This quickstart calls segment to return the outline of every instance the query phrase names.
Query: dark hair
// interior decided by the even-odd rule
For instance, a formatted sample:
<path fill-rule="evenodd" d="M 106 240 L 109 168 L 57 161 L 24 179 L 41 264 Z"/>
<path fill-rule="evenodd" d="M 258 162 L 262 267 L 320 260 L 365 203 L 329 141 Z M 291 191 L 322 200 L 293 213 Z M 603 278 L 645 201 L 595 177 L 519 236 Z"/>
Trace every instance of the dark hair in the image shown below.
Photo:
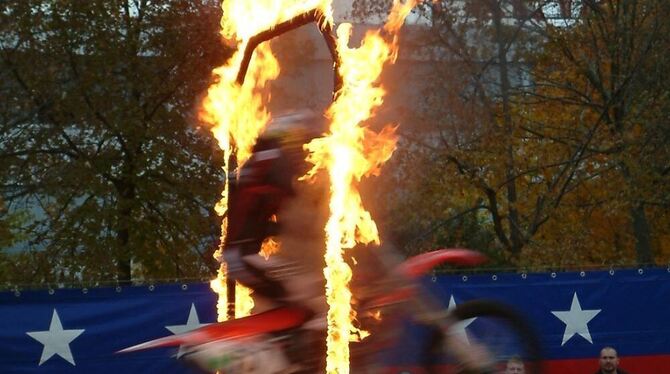
<path fill-rule="evenodd" d="M 507 360 L 508 363 L 512 362 L 513 363 L 518 363 L 522 364 L 524 363 L 520 356 L 516 355 L 512 356 Z"/>
<path fill-rule="evenodd" d="M 610 350 L 612 350 L 617 358 L 618 358 L 618 353 L 616 349 L 611 346 L 605 346 L 600 350 L 600 354 L 602 354 L 603 351 L 607 349 Z"/>

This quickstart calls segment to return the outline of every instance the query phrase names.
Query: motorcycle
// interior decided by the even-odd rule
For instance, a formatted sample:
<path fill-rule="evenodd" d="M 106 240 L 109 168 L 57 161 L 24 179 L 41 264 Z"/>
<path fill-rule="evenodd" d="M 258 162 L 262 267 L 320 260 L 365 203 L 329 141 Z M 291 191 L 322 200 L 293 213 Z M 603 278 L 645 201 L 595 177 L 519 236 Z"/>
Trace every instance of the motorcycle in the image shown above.
<path fill-rule="evenodd" d="M 535 332 L 523 317 L 507 305 L 491 300 L 475 300 L 464 302 L 452 308 L 447 307 L 426 287 L 425 276 L 440 264 L 471 266 L 482 264 L 487 258 L 478 252 L 462 249 L 440 249 L 415 256 L 403 261 L 390 254 L 377 255 L 375 262 L 383 269 L 374 274 L 373 281 L 366 280 L 362 295 L 355 300 L 359 324 L 371 335 L 359 342 L 351 343 L 350 362 L 352 373 L 383 373 L 390 372 L 382 357 L 384 352 L 405 339 L 404 328 L 410 319 L 425 331 L 414 373 L 504 373 L 506 364 L 513 362 L 524 366 L 525 373 L 542 374 L 540 342 Z M 242 318 L 213 324 L 182 334 L 161 338 L 123 349 L 121 353 L 163 347 L 181 347 L 181 360 L 206 372 L 277 374 L 325 372 L 325 334 L 301 328 L 311 317 L 311 311 L 298 306 L 285 306 Z"/>

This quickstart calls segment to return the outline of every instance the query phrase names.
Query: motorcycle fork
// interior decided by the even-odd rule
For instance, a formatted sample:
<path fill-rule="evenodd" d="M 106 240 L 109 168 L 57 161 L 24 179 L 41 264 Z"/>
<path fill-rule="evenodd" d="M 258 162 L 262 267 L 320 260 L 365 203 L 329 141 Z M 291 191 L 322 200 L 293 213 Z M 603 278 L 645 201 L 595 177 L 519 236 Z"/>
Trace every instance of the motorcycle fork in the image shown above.
<path fill-rule="evenodd" d="M 451 311 L 446 309 L 430 294 L 424 289 L 418 287 L 416 291 L 418 302 L 408 303 L 412 309 L 417 321 L 426 325 L 433 326 L 440 332 L 440 336 L 439 340 L 442 345 L 441 349 L 455 358 L 459 364 L 460 373 L 474 373 L 481 374 L 494 373 L 495 361 L 493 357 L 486 347 L 475 342 L 469 342 L 462 336 L 453 333 L 452 327 L 461 322 Z"/>

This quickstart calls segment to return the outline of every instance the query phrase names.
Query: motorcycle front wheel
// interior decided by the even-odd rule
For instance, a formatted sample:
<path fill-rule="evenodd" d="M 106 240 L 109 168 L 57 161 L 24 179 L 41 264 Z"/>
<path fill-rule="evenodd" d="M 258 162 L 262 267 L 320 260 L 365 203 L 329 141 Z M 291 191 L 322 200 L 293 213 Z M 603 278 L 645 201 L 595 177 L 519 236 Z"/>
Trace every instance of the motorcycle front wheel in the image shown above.
<path fill-rule="evenodd" d="M 449 311 L 450 327 L 447 332 L 435 329 L 430 336 L 422 357 L 422 363 L 426 373 L 451 373 L 486 374 L 512 372 L 513 373 L 542 374 L 542 355 L 539 338 L 526 319 L 513 309 L 496 301 L 484 300 L 475 300 L 463 303 Z"/>

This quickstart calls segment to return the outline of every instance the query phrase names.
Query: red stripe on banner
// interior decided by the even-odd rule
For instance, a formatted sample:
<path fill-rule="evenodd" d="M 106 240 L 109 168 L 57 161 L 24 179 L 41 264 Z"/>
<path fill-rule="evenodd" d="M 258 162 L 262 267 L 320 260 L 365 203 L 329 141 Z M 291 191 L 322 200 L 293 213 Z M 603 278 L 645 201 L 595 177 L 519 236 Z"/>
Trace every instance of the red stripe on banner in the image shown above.
<path fill-rule="evenodd" d="M 620 358 L 620 368 L 630 373 L 639 374 L 651 374 L 670 373 L 670 355 L 654 355 L 652 356 L 626 356 Z M 545 361 L 543 374 L 588 374 L 595 373 L 599 368 L 598 357 L 584 359 L 576 359 L 554 360 Z M 423 374 L 426 370 L 413 366 L 389 366 L 378 372 L 381 374 Z M 448 368 L 443 372 L 448 373 Z"/>
<path fill-rule="evenodd" d="M 641 374 L 651 374 L 670 373 L 670 355 L 651 355 L 649 356 L 626 356 L 620 357 L 620 368 L 630 373 Z M 572 374 L 595 373 L 599 368 L 598 357 L 586 359 L 556 360 L 547 361 L 545 366 L 547 374 Z"/>

